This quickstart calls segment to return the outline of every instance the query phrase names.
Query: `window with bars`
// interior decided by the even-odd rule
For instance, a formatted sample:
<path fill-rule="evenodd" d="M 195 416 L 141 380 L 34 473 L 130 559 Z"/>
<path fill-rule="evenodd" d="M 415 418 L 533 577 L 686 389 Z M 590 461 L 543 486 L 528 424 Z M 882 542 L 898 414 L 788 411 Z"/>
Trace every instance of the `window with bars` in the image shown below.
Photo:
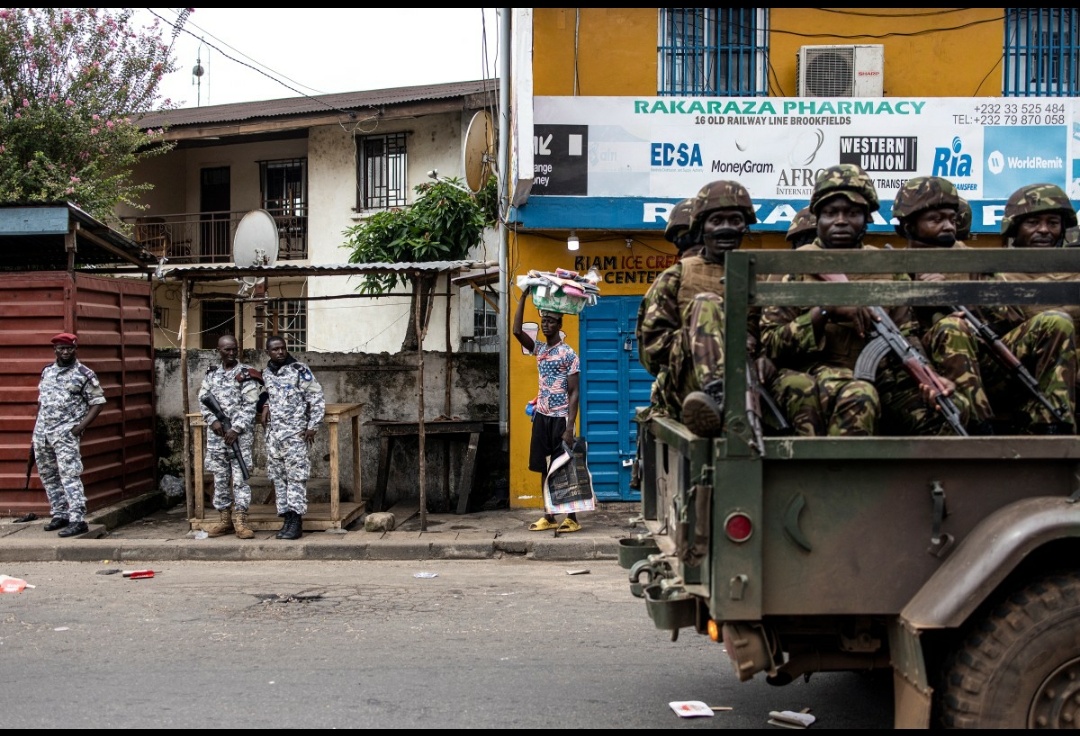
<path fill-rule="evenodd" d="M 659 39 L 658 46 L 659 62 L 658 96 L 764 96 L 768 94 L 767 53 L 768 8 L 660 8 Z"/>
<path fill-rule="evenodd" d="M 280 335 L 286 342 L 288 351 L 303 351 L 307 350 L 306 336 L 307 314 L 307 300 L 281 299 L 275 299 L 268 302 L 266 313 L 268 335 Z"/>
<path fill-rule="evenodd" d="M 498 317 L 497 306 L 492 304 L 493 292 L 486 299 L 484 294 L 474 292 L 474 327 L 473 338 L 478 341 L 485 341 L 489 338 L 498 338 Z"/>
<path fill-rule="evenodd" d="M 299 159 L 259 161 L 262 207 L 273 215 L 278 226 L 279 236 L 279 256 L 286 258 L 305 258 L 307 253 L 307 159 Z"/>
<path fill-rule="evenodd" d="M 1004 96 L 1027 97 L 1031 96 L 1062 97 L 1080 95 L 1080 12 L 1071 8 L 1008 8 L 1005 13 L 1004 66 L 1002 91 Z"/>
<path fill-rule="evenodd" d="M 362 136 L 357 138 L 358 156 L 358 185 L 359 193 L 357 210 L 384 209 L 408 204 L 406 132 L 376 136 Z"/>

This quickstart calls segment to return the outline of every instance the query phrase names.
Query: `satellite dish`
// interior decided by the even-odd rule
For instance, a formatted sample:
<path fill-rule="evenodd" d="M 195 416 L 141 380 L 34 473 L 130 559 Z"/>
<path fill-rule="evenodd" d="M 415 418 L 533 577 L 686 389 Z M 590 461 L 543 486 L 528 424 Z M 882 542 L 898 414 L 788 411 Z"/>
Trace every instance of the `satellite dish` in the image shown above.
<path fill-rule="evenodd" d="M 467 187 L 474 193 L 480 192 L 494 171 L 494 165 L 496 160 L 493 128 L 491 116 L 487 111 L 478 111 L 473 116 L 468 126 L 463 144 L 463 167 Z"/>
<path fill-rule="evenodd" d="M 233 240 L 233 263 L 240 268 L 246 268 L 262 266 L 273 266 L 277 257 L 279 245 L 279 232 L 274 216 L 262 208 L 247 213 L 238 224 Z"/>

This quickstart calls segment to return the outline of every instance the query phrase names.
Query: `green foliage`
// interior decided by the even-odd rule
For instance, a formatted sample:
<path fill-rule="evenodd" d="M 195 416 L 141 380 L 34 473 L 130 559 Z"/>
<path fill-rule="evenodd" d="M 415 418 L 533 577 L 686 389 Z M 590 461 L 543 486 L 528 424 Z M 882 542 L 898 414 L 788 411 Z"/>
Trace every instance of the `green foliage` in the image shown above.
<path fill-rule="evenodd" d="M 131 9 L 0 8 L 0 202 L 35 202 L 70 201 L 97 218 L 120 228 L 113 211 L 120 202 L 142 210 L 136 199 L 151 185 L 132 183 L 132 169 L 142 159 L 169 151 L 172 146 L 162 140 L 163 130 L 143 131 L 138 119 L 147 112 L 175 107 L 169 100 L 161 101 L 158 91 L 163 75 L 176 69 L 168 47 L 163 43 L 156 23 L 137 31 L 131 27 Z"/>
<path fill-rule="evenodd" d="M 373 214 L 363 222 L 343 231 L 347 241 L 341 246 L 352 250 L 348 262 L 360 264 L 428 262 L 466 259 L 471 249 L 480 243 L 487 220 L 482 204 L 462 187 L 457 178 L 419 184 L 414 190 L 418 196 L 414 204 L 407 208 L 387 210 Z M 363 293 L 382 294 L 408 282 L 407 274 L 366 274 L 358 288 Z"/>

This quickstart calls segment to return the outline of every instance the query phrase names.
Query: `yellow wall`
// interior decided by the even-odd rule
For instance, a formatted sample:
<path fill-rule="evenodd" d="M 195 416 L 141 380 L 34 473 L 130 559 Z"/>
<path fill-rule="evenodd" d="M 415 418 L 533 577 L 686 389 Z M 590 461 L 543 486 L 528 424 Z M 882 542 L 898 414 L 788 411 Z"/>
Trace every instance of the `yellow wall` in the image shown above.
<path fill-rule="evenodd" d="M 833 11 L 810 8 L 773 8 L 770 12 L 770 96 L 797 96 L 796 59 L 800 45 L 881 44 L 885 46 L 884 88 L 886 97 L 1000 96 L 1003 35 L 1003 8 L 975 8 L 947 11 L 923 8 L 850 8 Z M 657 54 L 659 9 L 655 8 L 537 8 L 533 10 L 533 82 L 535 96 L 575 95 L 575 34 L 577 38 L 577 96 L 655 96 L 657 89 Z M 514 286 L 517 276 L 531 270 L 552 271 L 560 267 L 585 273 L 595 258 L 612 258 L 623 265 L 627 256 L 642 259 L 644 271 L 653 270 L 644 259 L 674 255 L 674 248 L 655 233 L 590 231 L 580 227 L 581 249 L 576 260 L 564 247 L 568 232 L 520 233 L 509 242 L 510 310 L 514 309 L 522 293 Z M 508 365 L 511 506 L 541 508 L 539 476 L 527 470 L 531 426 L 524 412 L 525 403 L 537 394 L 536 360 L 524 354 L 511 336 Z M 644 294 L 649 282 L 611 283 L 601 283 L 601 296 Z M 743 248 L 787 248 L 782 233 L 758 233 L 745 240 Z M 566 317 L 563 326 L 567 342 L 577 351 L 579 342 L 577 318 Z M 869 235 L 868 243 L 901 245 L 897 237 Z M 539 322 L 531 303 L 526 307 L 525 322 Z M 627 268 L 608 269 L 613 275 Z"/>

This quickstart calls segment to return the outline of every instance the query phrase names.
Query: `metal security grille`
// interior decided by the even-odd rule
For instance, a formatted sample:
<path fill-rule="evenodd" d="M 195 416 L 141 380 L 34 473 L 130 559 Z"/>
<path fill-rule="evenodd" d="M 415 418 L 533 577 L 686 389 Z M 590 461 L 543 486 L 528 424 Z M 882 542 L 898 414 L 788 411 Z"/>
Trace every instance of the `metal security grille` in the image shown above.
<path fill-rule="evenodd" d="M 1074 8 L 1008 8 L 1005 14 L 1004 64 L 1003 95 L 1022 97 L 1040 96 L 1051 97 L 1076 96 L 1080 87 L 1078 81 L 1080 65 L 1080 13 Z"/>
<path fill-rule="evenodd" d="M 765 96 L 768 91 L 767 54 L 768 8 L 661 8 L 658 46 L 659 62 L 658 96 Z"/>
<path fill-rule="evenodd" d="M 406 140 L 406 132 L 380 136 L 364 136 L 357 139 L 359 165 L 358 176 L 359 193 L 358 210 L 382 209 L 408 204 Z"/>
<path fill-rule="evenodd" d="M 307 302 L 303 300 L 283 299 L 277 299 L 268 301 L 267 310 L 267 322 L 270 335 L 278 335 L 285 339 L 288 351 L 305 351 L 306 347 Z"/>

